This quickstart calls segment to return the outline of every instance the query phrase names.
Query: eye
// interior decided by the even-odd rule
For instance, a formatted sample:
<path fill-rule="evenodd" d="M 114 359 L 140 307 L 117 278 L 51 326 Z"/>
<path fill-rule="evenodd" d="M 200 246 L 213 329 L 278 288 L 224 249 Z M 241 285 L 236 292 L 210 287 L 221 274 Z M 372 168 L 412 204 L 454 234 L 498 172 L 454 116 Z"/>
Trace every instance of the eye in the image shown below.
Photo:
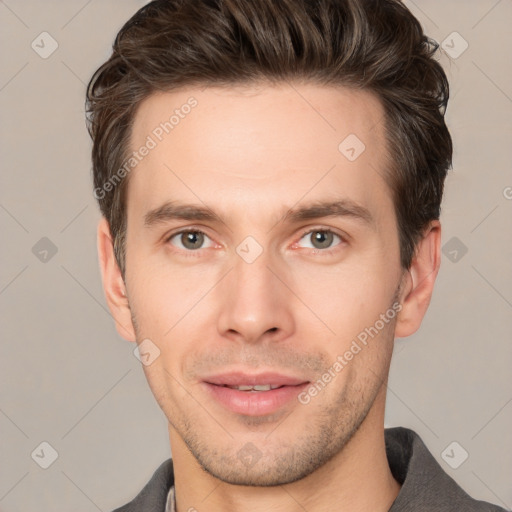
<path fill-rule="evenodd" d="M 191 230 L 189 231 L 182 231 L 171 236 L 168 240 L 171 244 L 178 248 L 190 251 L 211 247 L 213 244 L 212 240 L 204 233 L 200 231 L 196 230 Z"/>
<path fill-rule="evenodd" d="M 333 245 L 338 245 L 343 241 L 340 236 L 329 230 L 324 230 L 318 229 L 307 232 L 299 241 L 298 244 L 304 247 L 321 250 L 324 249 L 329 249 L 333 247 Z"/>

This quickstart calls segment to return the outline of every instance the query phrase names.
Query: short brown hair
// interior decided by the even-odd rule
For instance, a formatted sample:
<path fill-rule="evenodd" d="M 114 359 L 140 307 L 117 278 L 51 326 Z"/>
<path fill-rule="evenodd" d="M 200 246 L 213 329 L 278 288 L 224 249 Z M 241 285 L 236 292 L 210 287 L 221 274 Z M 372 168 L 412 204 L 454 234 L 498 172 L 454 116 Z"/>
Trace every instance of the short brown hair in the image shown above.
<path fill-rule="evenodd" d="M 294 80 L 322 85 L 346 86 L 375 92 L 386 112 L 385 124 L 390 164 L 385 177 L 392 191 L 400 238 L 400 259 L 403 268 L 409 268 L 417 243 L 430 220 L 439 219 L 444 180 L 452 158 L 452 141 L 444 120 L 449 93 L 448 81 L 442 68 L 433 56 L 439 45 L 424 34 L 420 24 L 400 0 L 155 0 L 143 7 L 122 27 L 115 40 L 111 57 L 93 74 L 87 89 L 88 128 L 93 140 L 92 158 L 95 191 L 103 191 L 98 198 L 101 211 L 109 222 L 116 258 L 123 275 L 125 271 L 126 200 L 127 175 L 115 186 L 106 188 L 129 154 L 129 142 L 136 109 L 145 98 L 159 90 L 171 90 L 185 86 L 228 86 L 265 81 L 272 83 Z"/>

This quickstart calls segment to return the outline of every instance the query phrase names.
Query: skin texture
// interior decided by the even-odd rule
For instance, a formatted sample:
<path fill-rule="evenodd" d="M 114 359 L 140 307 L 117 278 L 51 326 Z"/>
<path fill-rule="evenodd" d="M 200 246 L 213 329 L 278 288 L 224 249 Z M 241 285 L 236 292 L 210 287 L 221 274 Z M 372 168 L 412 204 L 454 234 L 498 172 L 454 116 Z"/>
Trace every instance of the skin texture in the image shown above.
<path fill-rule="evenodd" d="M 108 224 L 103 218 L 98 228 L 98 245 L 106 298 L 120 334 L 129 341 L 151 340 L 161 353 L 144 371 L 153 394 L 169 421 L 169 433 L 175 469 L 178 510 L 303 510 L 388 511 L 400 488 L 387 466 L 383 431 L 386 384 L 394 338 L 408 336 L 418 328 L 428 306 L 440 261 L 440 224 L 435 220 L 426 231 L 409 270 L 400 267 L 398 232 L 391 193 L 384 179 L 387 159 L 383 109 L 378 99 L 369 92 L 302 84 L 262 85 L 246 87 L 190 89 L 152 95 L 137 110 L 132 133 L 132 150 L 140 147 L 160 124 L 193 95 L 198 104 L 142 160 L 131 173 L 127 197 L 127 242 L 125 282 L 115 262 Z M 231 412 L 211 397 L 202 382 L 207 376 L 231 370 L 254 374 L 270 370 L 314 383 L 350 348 L 354 339 L 399 303 L 400 310 L 341 370 L 306 404 L 293 399 L 273 413 L 248 415 Z M 340 199 L 366 209 L 369 219 L 350 214 L 296 219 L 288 212 Z M 209 209 L 216 219 L 167 218 L 145 226 L 145 216 L 167 202 Z M 351 133 L 365 143 L 364 153 L 350 162 L 337 147 Z M 204 246 L 189 250 L 180 230 L 204 232 Z M 238 246 L 261 254 L 250 264 L 242 256 Z M 257 455 L 250 464 L 240 454 L 249 449 Z M 319 249 L 314 236 L 327 242 Z"/>

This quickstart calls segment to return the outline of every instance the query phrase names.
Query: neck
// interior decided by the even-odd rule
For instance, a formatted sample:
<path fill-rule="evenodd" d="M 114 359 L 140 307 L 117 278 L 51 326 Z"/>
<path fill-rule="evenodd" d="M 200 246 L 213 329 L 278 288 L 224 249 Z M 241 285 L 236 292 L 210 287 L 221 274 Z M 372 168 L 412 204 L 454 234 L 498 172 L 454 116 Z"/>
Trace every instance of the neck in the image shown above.
<path fill-rule="evenodd" d="M 211 512 L 219 512 L 227 510 L 255 512 L 266 511 L 293 512 L 306 510 L 310 512 L 330 511 L 334 510 L 357 512 L 387 512 L 398 494 L 400 487 L 393 477 L 388 465 L 385 447 L 383 421 L 384 407 L 376 402 L 356 433 L 339 453 L 315 472 L 296 482 L 274 487 L 260 487 L 238 486 L 225 483 L 205 472 L 199 465 L 178 434 L 170 427 L 170 435 L 174 466 L 177 512 L 206 509 Z"/>

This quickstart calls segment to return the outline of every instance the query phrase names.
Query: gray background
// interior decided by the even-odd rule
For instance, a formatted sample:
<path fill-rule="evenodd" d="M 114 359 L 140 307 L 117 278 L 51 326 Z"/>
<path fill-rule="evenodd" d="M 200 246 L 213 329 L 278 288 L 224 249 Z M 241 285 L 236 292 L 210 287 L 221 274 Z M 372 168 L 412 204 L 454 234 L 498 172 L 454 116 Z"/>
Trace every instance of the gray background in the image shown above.
<path fill-rule="evenodd" d="M 91 74 L 109 54 L 111 43 L 120 26 L 145 2 L 133 0 L 48 1 L 0 0 L 1 75 L 0 86 L 2 175 L 0 209 L 2 263 L 0 271 L 0 301 L 2 316 L 0 427 L 0 511 L 107 511 L 133 498 L 161 462 L 170 456 L 165 418 L 154 401 L 131 343 L 122 341 L 105 306 L 97 262 L 95 232 L 99 214 L 93 197 L 90 175 L 90 142 L 84 126 L 84 89 Z M 397 340 L 389 387 L 386 424 L 409 426 L 419 433 L 445 470 L 474 497 L 512 508 L 512 388 L 510 374 L 512 359 L 512 236 L 512 195 L 511 150 L 512 77 L 510 61 L 512 9 L 511 0 L 410 0 L 406 2 L 431 37 L 448 45 L 440 57 L 453 87 L 447 118 L 455 143 L 454 168 L 447 181 L 443 216 L 443 261 L 432 304 L 420 332 L 405 340 Z M 56 51 L 44 60 L 31 46 L 33 40 L 41 53 L 52 48 L 45 30 L 59 43 Z M 39 447 L 46 440 L 59 454 L 48 470 L 37 465 L 51 460 L 51 450 Z M 461 54 L 463 43 L 456 30 L 470 46 Z M 470 456 L 454 470 L 464 457 L 464 449 Z M 45 236 L 58 250 L 53 253 Z"/>

